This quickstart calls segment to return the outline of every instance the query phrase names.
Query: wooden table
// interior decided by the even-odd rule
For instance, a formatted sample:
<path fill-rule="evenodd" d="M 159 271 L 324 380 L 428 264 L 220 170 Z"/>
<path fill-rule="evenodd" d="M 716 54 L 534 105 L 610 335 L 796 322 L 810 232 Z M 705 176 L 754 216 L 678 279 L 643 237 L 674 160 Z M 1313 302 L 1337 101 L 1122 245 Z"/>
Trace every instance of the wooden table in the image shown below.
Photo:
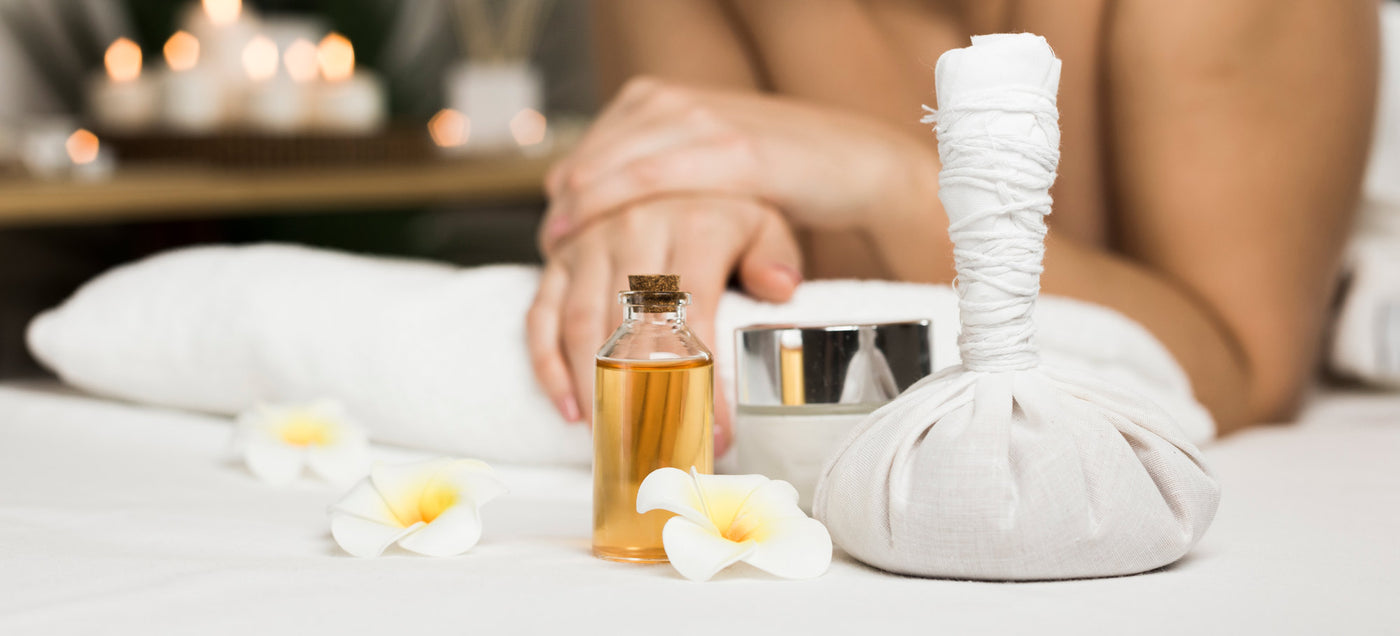
<path fill-rule="evenodd" d="M 23 178 L 0 179 L 0 227 L 47 225 L 68 223 L 182 219 L 380 208 L 450 202 L 502 202 L 525 203 L 543 200 L 542 179 L 554 157 L 512 157 L 484 159 L 438 160 L 412 164 L 283 169 L 233 170 L 186 166 L 125 166 L 110 179 L 96 182 L 42 181 Z"/>

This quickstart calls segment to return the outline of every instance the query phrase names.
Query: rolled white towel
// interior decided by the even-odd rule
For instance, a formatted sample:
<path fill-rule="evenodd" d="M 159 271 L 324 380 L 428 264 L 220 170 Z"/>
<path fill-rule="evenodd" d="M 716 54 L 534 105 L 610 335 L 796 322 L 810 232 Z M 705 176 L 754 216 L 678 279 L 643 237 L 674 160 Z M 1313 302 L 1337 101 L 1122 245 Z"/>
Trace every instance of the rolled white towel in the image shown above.
<path fill-rule="evenodd" d="M 509 462 L 587 464 L 592 456 L 587 427 L 563 423 L 534 381 L 525 347 L 524 317 L 537 285 L 538 268 L 509 265 L 462 269 L 433 263 L 360 256 L 291 245 L 207 246 L 171 251 L 114 269 L 90 281 L 64 303 L 34 319 L 27 335 L 32 354 L 68 383 L 97 394 L 130 401 L 224 414 L 236 413 L 260 401 L 288 402 L 336 397 L 363 421 L 377 441 Z M 1193 398 L 1186 376 L 1165 349 L 1143 328 L 1109 309 L 1051 296 L 1041 301 L 1039 342 L 1044 355 L 1092 372 L 1107 374 L 1153 397 L 1197 441 L 1212 437 L 1212 420 Z M 956 296 L 948 286 L 868 281 L 819 281 L 802 284 L 792 302 L 780 305 L 758 302 L 740 293 L 727 293 L 718 310 L 717 370 L 722 391 L 733 392 L 733 328 L 768 322 L 874 322 L 930 317 L 935 325 L 935 369 L 958 362 Z"/>

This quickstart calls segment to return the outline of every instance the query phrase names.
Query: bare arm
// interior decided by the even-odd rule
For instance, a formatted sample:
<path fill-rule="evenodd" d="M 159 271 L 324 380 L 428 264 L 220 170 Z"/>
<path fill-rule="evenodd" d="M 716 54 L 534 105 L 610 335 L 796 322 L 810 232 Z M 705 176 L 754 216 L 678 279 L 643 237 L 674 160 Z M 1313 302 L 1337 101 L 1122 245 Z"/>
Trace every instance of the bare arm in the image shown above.
<path fill-rule="evenodd" d="M 723 7 L 714 0 L 594 0 L 592 4 L 593 28 L 601 86 L 606 96 L 614 95 L 629 78 L 642 75 L 653 75 L 690 84 L 732 88 L 755 88 L 759 83 L 743 44 Z"/>
<path fill-rule="evenodd" d="M 1121 240 L 1130 255 L 1201 309 L 1239 355 L 1245 382 L 1243 418 L 1222 417 L 1223 429 L 1237 422 L 1276 420 L 1290 415 L 1315 363 L 1324 313 L 1362 178 L 1375 98 L 1377 47 L 1376 5 L 1372 0 L 1309 0 L 1297 2 L 1191 0 L 1170 4 L 1141 1 L 1120 2 L 1109 31 L 1107 80 L 1112 173 L 1121 220 Z M 1181 358 L 1207 404 L 1220 374 L 1212 369 L 1216 339 L 1188 339 L 1183 327 L 1159 318 L 1153 328 Z"/>
<path fill-rule="evenodd" d="M 1201 402 L 1212 412 L 1224 433 L 1250 422 L 1287 416 L 1313 365 L 1322 316 L 1361 175 L 1375 90 L 1376 8 L 1368 0 L 1222 3 L 1194 0 L 1187 6 L 1124 1 L 1109 19 L 1105 89 L 1108 179 L 1123 255 L 1075 242 L 1051 231 L 1044 290 L 1115 308 L 1154 332 L 1184 367 Z M 842 115 L 753 95 L 704 96 L 667 87 L 676 115 L 653 117 L 662 132 L 621 135 L 622 140 L 564 165 L 551 188 L 562 216 L 573 217 L 573 228 L 628 201 L 699 189 L 753 197 L 776 204 L 795 226 L 863 231 L 878 244 L 890 277 L 944 283 L 951 277 L 946 244 L 929 245 L 929 237 L 946 237 L 946 221 L 937 203 L 938 158 L 931 148 Z M 836 177 L 816 178 L 832 157 L 857 157 L 856 166 L 880 166 L 878 180 L 845 168 Z M 644 138 L 670 138 L 696 129 L 685 116 L 723 124 L 697 141 L 657 146 Z M 717 147 L 729 153 L 723 161 L 697 161 Z"/>

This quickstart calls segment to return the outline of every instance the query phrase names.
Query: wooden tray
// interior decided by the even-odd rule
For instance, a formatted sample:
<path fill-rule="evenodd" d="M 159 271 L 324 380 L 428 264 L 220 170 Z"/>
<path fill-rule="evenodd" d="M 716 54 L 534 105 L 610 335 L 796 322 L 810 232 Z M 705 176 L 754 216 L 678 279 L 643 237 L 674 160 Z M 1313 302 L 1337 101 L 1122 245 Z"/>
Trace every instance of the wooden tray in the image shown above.
<path fill-rule="evenodd" d="M 344 135 L 317 133 L 298 135 L 278 135 L 249 132 L 231 132 L 202 136 L 160 132 L 139 134 L 97 133 L 104 143 L 112 148 L 123 163 L 193 163 L 226 168 L 276 168 L 408 164 L 426 162 L 436 159 L 435 148 L 423 126 L 394 126 L 373 135 Z"/>

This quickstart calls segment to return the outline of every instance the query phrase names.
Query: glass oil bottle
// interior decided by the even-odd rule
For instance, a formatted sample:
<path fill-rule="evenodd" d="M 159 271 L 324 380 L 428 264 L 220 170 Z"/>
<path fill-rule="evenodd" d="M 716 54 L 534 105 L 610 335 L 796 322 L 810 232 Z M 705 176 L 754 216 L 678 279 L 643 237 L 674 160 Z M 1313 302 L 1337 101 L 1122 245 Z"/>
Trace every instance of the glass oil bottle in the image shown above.
<path fill-rule="evenodd" d="M 635 501 L 640 483 L 655 469 L 669 467 L 709 474 L 713 463 L 713 355 L 685 324 L 685 308 L 691 296 L 679 290 L 679 276 L 670 275 L 629 276 L 629 291 L 619 294 L 625 311 L 623 322 L 597 353 L 593 426 L 594 447 L 594 512 L 593 553 L 599 557 L 617 561 L 654 562 L 666 561 L 661 530 L 672 513 L 658 510 L 638 515 Z"/>

